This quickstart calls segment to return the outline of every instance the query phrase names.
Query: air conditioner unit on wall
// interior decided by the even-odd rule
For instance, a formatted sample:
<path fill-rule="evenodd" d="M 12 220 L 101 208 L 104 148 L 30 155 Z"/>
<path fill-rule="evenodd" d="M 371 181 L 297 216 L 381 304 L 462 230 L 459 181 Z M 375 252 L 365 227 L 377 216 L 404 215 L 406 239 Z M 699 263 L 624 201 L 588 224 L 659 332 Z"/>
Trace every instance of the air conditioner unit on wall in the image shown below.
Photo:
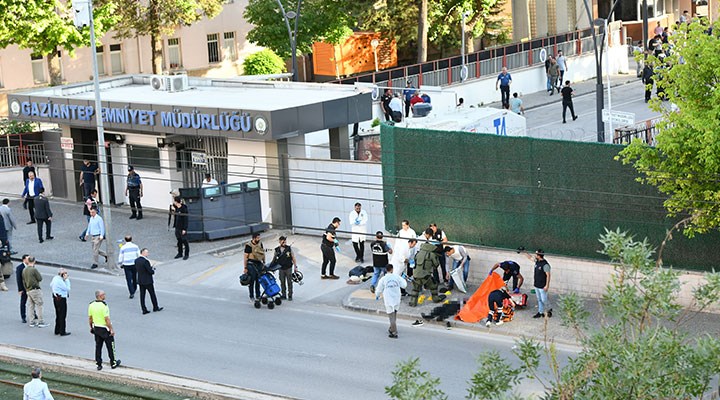
<path fill-rule="evenodd" d="M 177 92 L 187 90 L 189 85 L 188 82 L 188 76 L 184 74 L 179 75 L 174 75 L 166 77 L 168 83 L 167 86 L 167 90 L 171 92 Z"/>

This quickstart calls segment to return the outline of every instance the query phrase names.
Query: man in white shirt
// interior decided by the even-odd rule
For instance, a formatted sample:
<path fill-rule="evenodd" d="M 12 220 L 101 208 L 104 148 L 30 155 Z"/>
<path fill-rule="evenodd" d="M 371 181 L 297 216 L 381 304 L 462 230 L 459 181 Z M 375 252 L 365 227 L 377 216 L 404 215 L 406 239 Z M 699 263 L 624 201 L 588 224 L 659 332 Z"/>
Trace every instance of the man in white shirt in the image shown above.
<path fill-rule="evenodd" d="M 118 264 L 124 269 L 127 285 L 129 292 L 129 298 L 132 300 L 137 289 L 137 271 L 135 265 L 136 259 L 140 257 L 140 250 L 138 246 L 132 242 L 132 236 L 127 235 L 124 237 L 125 243 L 119 250 L 118 259 Z"/>
<path fill-rule="evenodd" d="M 395 266 L 394 273 L 400 277 L 405 272 L 406 262 L 409 258 L 410 248 L 408 240 L 413 239 L 417 239 L 417 233 L 410 227 L 408 219 L 401 222 L 401 228 L 397 233 L 398 238 L 394 244 L 394 250 L 392 259 L 390 263 Z"/>
<path fill-rule="evenodd" d="M 470 258 L 464 246 L 461 245 L 445 246 L 444 251 L 446 256 L 452 260 L 451 272 L 457 268 L 462 267 L 463 278 L 463 282 L 467 282 L 467 280 L 469 273 L 469 266 Z M 449 289 L 452 289 L 454 285 L 453 279 L 449 279 Z"/>
<path fill-rule="evenodd" d="M 367 232 L 367 227 L 368 217 L 366 211 L 362 209 L 361 203 L 357 202 L 354 206 L 354 210 L 349 213 L 348 220 L 351 226 L 353 247 L 356 254 L 355 262 L 364 263 L 365 239 L 366 241 L 365 235 Z"/>
<path fill-rule="evenodd" d="M 391 111 L 392 115 L 392 120 L 395 122 L 402 122 L 402 115 L 403 103 L 400 97 L 400 93 L 396 93 L 389 103 L 389 107 Z"/>
<path fill-rule="evenodd" d="M 407 281 L 393 273 L 393 265 L 391 264 L 386 267 L 387 273 L 379 280 L 376 292 L 375 290 L 377 300 L 382 293 L 390 323 L 388 331 L 390 338 L 398 339 L 396 320 L 397 318 L 397 313 L 401 300 L 401 290 L 407 288 Z"/>
<path fill-rule="evenodd" d="M 23 396 L 23 400 L 54 400 L 54 399 L 50 392 L 47 384 L 41 380 L 42 374 L 41 369 L 36 367 L 32 369 L 31 375 L 33 379 L 29 382 L 24 385 Z"/>
<path fill-rule="evenodd" d="M 219 186 L 217 180 L 213 179 L 209 173 L 205 173 L 205 178 L 202 183 L 201 187 L 203 188 L 215 186 Z"/>
<path fill-rule="evenodd" d="M 2 204 L 0 207 L 0 215 L 2 217 L 7 234 L 8 246 L 8 250 L 11 251 L 11 254 L 16 254 L 17 252 L 12 251 L 12 234 L 13 230 L 17 228 L 14 216 L 9 206 L 10 199 L 6 198 L 2 200 Z"/>
<path fill-rule="evenodd" d="M 556 61 L 559 67 L 560 74 L 559 81 L 559 85 L 556 86 L 561 86 L 564 81 L 564 75 L 568 68 L 565 56 L 564 56 L 562 51 L 558 51 L 558 55 Z"/>

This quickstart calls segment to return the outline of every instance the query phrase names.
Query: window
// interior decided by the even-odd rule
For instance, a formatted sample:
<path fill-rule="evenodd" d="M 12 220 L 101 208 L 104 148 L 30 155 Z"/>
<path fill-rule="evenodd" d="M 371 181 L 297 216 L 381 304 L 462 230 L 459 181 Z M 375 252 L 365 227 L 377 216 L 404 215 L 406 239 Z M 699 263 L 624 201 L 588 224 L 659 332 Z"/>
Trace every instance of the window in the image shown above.
<path fill-rule="evenodd" d="M 132 145 L 127 145 L 128 157 L 128 163 L 136 168 L 145 169 L 150 169 L 160 171 L 160 160 L 159 149 L 156 147 Z"/>
<path fill-rule="evenodd" d="M 104 75 L 106 74 L 104 62 L 104 47 L 102 46 L 97 46 L 96 49 L 97 54 L 96 55 L 98 70 L 98 74 L 100 75 Z"/>
<path fill-rule="evenodd" d="M 222 194 L 222 186 L 214 186 L 212 187 L 202 188 L 203 193 L 203 197 L 206 198 L 212 197 L 219 196 Z"/>
<path fill-rule="evenodd" d="M 44 58 L 42 55 L 32 54 L 31 57 L 32 71 L 34 83 L 38 84 L 48 82 L 45 74 L 45 67 Z"/>
<path fill-rule="evenodd" d="M 222 49 L 223 53 L 223 59 L 231 61 L 237 61 L 237 57 L 235 37 L 235 32 L 224 32 L 223 47 Z"/>
<path fill-rule="evenodd" d="M 219 53 L 218 40 L 218 34 L 208 34 L 207 37 L 208 55 L 208 59 L 209 63 L 216 63 L 220 61 Z"/>
<path fill-rule="evenodd" d="M 237 183 L 233 184 L 230 184 L 226 186 L 225 190 L 227 195 L 235 194 L 244 192 L 243 191 L 243 184 L 241 183 Z"/>
<path fill-rule="evenodd" d="M 170 69 L 180 68 L 182 65 L 182 60 L 181 53 L 180 42 L 179 38 L 168 38 L 168 55 L 169 65 Z"/>
<path fill-rule="evenodd" d="M 114 75 L 121 74 L 124 72 L 122 56 L 122 51 L 121 44 L 111 44 L 110 48 L 111 73 Z"/>

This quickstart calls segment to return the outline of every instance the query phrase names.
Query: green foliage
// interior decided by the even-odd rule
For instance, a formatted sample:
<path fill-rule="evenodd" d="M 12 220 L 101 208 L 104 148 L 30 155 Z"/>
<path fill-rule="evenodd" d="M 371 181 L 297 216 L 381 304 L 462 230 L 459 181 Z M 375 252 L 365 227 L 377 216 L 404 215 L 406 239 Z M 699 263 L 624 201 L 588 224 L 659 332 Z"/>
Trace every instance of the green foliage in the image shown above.
<path fill-rule="evenodd" d="M 467 40 L 471 42 L 473 38 L 482 37 L 484 43 L 498 42 L 503 43 L 509 39 L 508 30 L 503 23 L 503 19 L 500 15 L 506 0 L 434 0 L 430 8 L 429 17 L 430 22 L 429 39 L 432 44 L 440 48 L 458 49 L 461 44 L 461 37 L 462 11 L 468 12 L 465 20 Z"/>
<path fill-rule="evenodd" d="M 371 124 L 371 128 L 374 128 L 380 125 L 381 123 L 380 119 L 379 118 L 375 118 L 372 122 Z"/>
<path fill-rule="evenodd" d="M 212 19 L 221 12 L 225 0 L 151 0 L 147 1 L 127 0 L 114 0 L 118 5 L 118 14 L 121 18 L 115 28 L 117 38 L 127 38 L 148 35 L 155 36 L 164 35 L 171 36 L 179 26 L 189 26 L 203 18 Z"/>
<path fill-rule="evenodd" d="M 438 387 L 440 382 L 439 378 L 433 378 L 428 372 L 419 370 L 419 359 L 415 358 L 404 362 L 399 362 L 393 374 L 393 385 L 385 387 L 385 392 L 391 399 L 400 400 L 443 400 L 448 398 Z"/>
<path fill-rule="evenodd" d="M 1 0 L 2 5 L 0 15 L 0 49 L 12 44 L 17 45 L 22 48 L 30 49 L 36 54 L 44 56 L 54 52 L 61 48 L 73 56 L 75 48 L 89 46 L 89 30 L 88 26 L 79 31 L 74 25 L 71 1 L 13 0 Z M 115 14 L 116 6 L 112 1 L 100 1 L 94 4 L 94 19 L 96 34 L 99 38 L 117 22 L 117 18 Z"/>
<path fill-rule="evenodd" d="M 720 228 L 720 130 L 720 91 L 716 90 L 720 82 L 720 25 L 715 23 L 711 36 L 705 32 L 707 25 L 696 22 L 687 27 L 683 25 L 669 38 L 674 51 L 663 61 L 651 56 L 645 61 L 654 67 L 656 84 L 664 88 L 670 103 L 677 105 L 678 112 L 655 99 L 651 102 L 651 108 L 663 113 L 663 120 L 659 125 L 656 147 L 650 147 L 637 140 L 622 151 L 619 157 L 625 164 L 632 163 L 641 176 L 638 180 L 656 187 L 669 197 L 664 204 L 669 216 L 689 217 L 684 233 L 688 236 Z"/>
<path fill-rule="evenodd" d="M 252 54 L 245 58 L 243 65 L 245 75 L 255 75 L 278 74 L 286 71 L 286 67 L 284 61 L 270 49 L 266 49 Z"/>
<path fill-rule="evenodd" d="M 29 122 L 23 121 L 17 121 L 5 119 L 0 120 L 0 135 L 15 134 L 26 133 L 34 131 L 33 124 Z"/>
<path fill-rule="evenodd" d="M 339 43 L 352 34 L 353 21 L 350 14 L 346 11 L 353 0 L 304 0 L 301 5 L 299 16 L 296 48 L 300 54 L 312 52 L 312 43 L 320 41 L 325 41 L 329 43 Z M 248 33 L 247 37 L 249 41 L 271 49 L 277 54 L 284 58 L 291 57 L 290 39 L 285 21 L 276 0 L 250 0 L 244 12 L 244 18 L 254 26 Z M 296 11 L 297 1 L 281 0 L 286 12 Z M 294 30 L 295 20 L 289 20 L 290 30 Z"/>
<path fill-rule="evenodd" d="M 682 319 L 698 311 L 683 308 L 677 301 L 680 288 L 679 274 L 671 269 L 661 267 L 653 260 L 654 250 L 646 241 L 637 242 L 627 232 L 607 231 L 599 238 L 605 249 L 601 252 L 608 256 L 615 269 L 615 275 L 607 287 L 601 303 L 602 312 L 594 317 L 596 326 L 590 329 L 586 328 L 588 316 L 576 295 L 563 296 L 560 301 L 563 324 L 576 330 L 581 350 L 562 367 L 559 363 L 555 346 L 549 338 L 542 342 L 525 338 L 517 341 L 513 353 L 520 363 L 520 367 L 514 368 L 497 353 L 486 353 L 480 357 L 478 370 L 471 379 L 467 399 L 519 397 L 510 393 L 523 376 L 538 380 L 547 390 L 541 397 L 547 399 L 569 400 L 574 399 L 637 399 L 641 400 L 702 398 L 720 371 L 720 340 L 715 333 L 699 333 L 689 336 L 680 328 Z M 706 273 L 705 282 L 693 290 L 694 301 L 700 310 L 712 304 L 716 304 L 720 298 L 720 273 Z M 396 381 L 414 373 L 406 368 L 416 368 L 416 362 L 401 365 L 400 372 L 395 373 Z M 552 380 L 548 381 L 539 369 L 543 359 L 551 373 Z M 416 383 L 408 379 L 404 393 L 413 393 Z M 492 374 L 497 371 L 504 371 L 502 380 Z"/>

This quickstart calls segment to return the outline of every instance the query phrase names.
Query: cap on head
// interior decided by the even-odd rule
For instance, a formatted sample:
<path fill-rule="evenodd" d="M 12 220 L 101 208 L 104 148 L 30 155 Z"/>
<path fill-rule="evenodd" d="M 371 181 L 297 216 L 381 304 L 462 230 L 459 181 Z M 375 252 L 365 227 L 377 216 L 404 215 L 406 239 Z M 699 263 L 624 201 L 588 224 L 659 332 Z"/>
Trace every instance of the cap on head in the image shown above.
<path fill-rule="evenodd" d="M 127 168 L 128 170 L 129 171 L 134 171 L 134 167 L 130 165 L 129 164 Z"/>
<path fill-rule="evenodd" d="M 383 236 L 384 236 L 382 231 L 377 231 L 375 236 L 379 239 L 383 238 Z"/>
<path fill-rule="evenodd" d="M 543 256 L 545 255 L 544 251 L 541 249 L 537 249 L 535 253 L 536 255 Z"/>

